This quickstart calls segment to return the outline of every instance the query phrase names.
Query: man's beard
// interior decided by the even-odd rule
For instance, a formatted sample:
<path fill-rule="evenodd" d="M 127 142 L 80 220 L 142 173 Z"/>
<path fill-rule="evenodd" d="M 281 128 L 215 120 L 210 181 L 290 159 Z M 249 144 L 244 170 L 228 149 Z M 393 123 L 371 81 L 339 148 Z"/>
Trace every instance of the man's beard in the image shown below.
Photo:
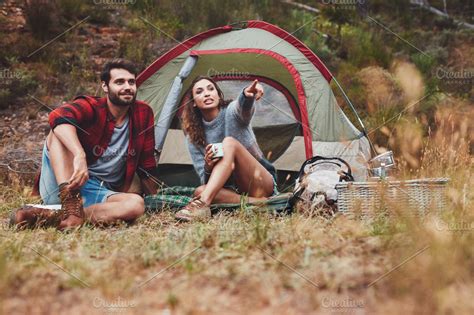
<path fill-rule="evenodd" d="M 132 105 L 135 101 L 136 97 L 136 94 L 133 95 L 132 99 L 128 100 L 125 100 L 121 99 L 119 95 L 109 92 L 108 95 L 109 99 L 111 102 L 113 104 L 117 106 L 123 107 Z"/>

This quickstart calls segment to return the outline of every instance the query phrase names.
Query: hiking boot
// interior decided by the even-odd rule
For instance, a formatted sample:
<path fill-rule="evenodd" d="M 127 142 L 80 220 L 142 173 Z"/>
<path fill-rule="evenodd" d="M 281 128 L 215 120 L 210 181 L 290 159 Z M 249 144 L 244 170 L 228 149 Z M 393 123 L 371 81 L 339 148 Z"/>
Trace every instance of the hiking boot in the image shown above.
<path fill-rule="evenodd" d="M 57 227 L 60 222 L 60 212 L 54 210 L 26 205 L 20 208 L 13 210 L 10 216 L 10 226 L 15 226 L 20 229 L 42 227 Z"/>
<path fill-rule="evenodd" d="M 199 220 L 205 220 L 211 218 L 211 213 L 210 206 L 205 204 L 199 196 L 192 199 L 189 204 L 184 207 L 175 214 L 175 218 L 180 221 L 189 222 Z"/>
<path fill-rule="evenodd" d="M 81 226 L 84 222 L 84 218 L 85 218 L 83 206 L 82 197 L 79 189 L 71 190 L 68 183 L 62 183 L 59 187 L 59 196 L 61 203 L 61 221 L 58 227 L 61 230 Z"/>

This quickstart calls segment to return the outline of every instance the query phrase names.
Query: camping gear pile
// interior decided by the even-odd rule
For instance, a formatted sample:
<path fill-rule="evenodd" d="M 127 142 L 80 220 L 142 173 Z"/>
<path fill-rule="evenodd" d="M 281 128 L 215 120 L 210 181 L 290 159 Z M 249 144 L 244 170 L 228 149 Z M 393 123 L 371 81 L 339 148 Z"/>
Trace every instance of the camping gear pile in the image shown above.
<path fill-rule="evenodd" d="M 295 184 L 294 193 L 292 200 L 297 212 L 308 213 L 313 215 L 318 214 L 326 214 L 333 215 L 336 209 L 336 203 L 338 199 L 336 187 L 336 184 L 340 182 L 354 181 L 352 174 L 351 168 L 347 162 L 339 158 L 328 158 L 319 156 L 315 156 L 305 162 L 302 166 Z"/>

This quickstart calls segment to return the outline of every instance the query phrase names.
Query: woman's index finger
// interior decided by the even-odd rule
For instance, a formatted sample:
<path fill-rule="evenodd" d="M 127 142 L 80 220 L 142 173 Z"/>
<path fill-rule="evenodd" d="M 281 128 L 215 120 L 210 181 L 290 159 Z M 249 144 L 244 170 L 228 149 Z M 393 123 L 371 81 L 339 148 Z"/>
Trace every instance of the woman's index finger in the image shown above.
<path fill-rule="evenodd" d="M 257 78 L 256 81 L 255 79 L 250 87 L 251 90 L 255 90 L 258 83 L 258 82 Z"/>

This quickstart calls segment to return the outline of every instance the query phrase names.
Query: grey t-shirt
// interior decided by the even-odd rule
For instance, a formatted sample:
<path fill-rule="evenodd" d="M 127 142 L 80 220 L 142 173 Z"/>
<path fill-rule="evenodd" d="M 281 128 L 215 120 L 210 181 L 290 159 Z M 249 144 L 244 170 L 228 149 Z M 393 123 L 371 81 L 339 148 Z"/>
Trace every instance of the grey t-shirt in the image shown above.
<path fill-rule="evenodd" d="M 129 144 L 129 117 L 127 116 L 124 122 L 121 126 L 115 126 L 109 145 L 105 151 L 97 160 L 97 161 L 88 167 L 90 177 L 95 177 L 102 181 L 104 181 L 107 188 L 118 189 L 121 185 L 125 174 L 127 153 Z"/>

